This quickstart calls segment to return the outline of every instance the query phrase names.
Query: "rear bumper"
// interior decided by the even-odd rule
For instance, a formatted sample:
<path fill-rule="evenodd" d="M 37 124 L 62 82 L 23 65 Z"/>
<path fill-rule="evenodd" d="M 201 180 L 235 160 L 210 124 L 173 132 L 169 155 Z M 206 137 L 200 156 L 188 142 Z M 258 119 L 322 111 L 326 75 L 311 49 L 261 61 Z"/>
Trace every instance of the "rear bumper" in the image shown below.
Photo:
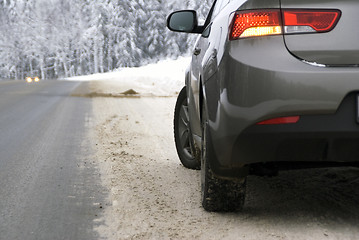
<path fill-rule="evenodd" d="M 357 103 L 358 93 L 350 93 L 342 102 L 337 112 L 333 114 L 301 116 L 299 122 L 292 124 L 268 125 L 251 125 L 235 137 L 229 136 L 221 139 L 221 147 L 219 148 L 218 142 L 213 142 L 213 146 L 217 155 L 218 162 L 212 163 L 213 170 L 218 176 L 231 177 L 245 176 L 251 173 L 251 169 L 262 164 L 268 164 L 278 170 L 282 168 L 287 169 L 307 168 L 314 167 L 349 166 L 355 166 L 359 167 L 359 129 Z M 218 151 L 228 154 L 218 154 Z M 222 158 L 226 155 L 231 158 Z M 216 138 L 218 135 L 211 136 Z"/>
<path fill-rule="evenodd" d="M 323 68 L 307 64 L 297 59 L 288 52 L 281 36 L 234 41 L 228 44 L 228 54 L 222 57 L 217 75 L 205 83 L 206 93 L 215 93 L 219 96 L 206 95 L 206 100 L 208 107 L 210 133 L 217 161 L 212 163 L 212 168 L 217 175 L 224 176 L 234 175 L 243 169 L 252 164 L 271 162 L 298 162 L 317 162 L 321 163 L 336 162 L 359 162 L 359 127 L 357 123 L 356 102 L 356 93 L 359 93 L 359 68 Z M 299 115 L 302 119 L 296 124 L 269 126 L 257 126 L 258 122 L 272 118 Z"/>
<path fill-rule="evenodd" d="M 309 162 L 313 162 L 326 164 L 328 162 L 348 163 L 349 162 L 359 162 L 359 125 L 357 121 L 357 94 L 353 93 L 348 95 L 344 100 L 335 114 L 321 115 L 302 116 L 299 122 L 295 124 L 275 125 L 254 125 L 246 129 L 235 141 L 232 154 L 232 160 L 233 166 L 238 166 L 260 162 L 294 162 Z"/>

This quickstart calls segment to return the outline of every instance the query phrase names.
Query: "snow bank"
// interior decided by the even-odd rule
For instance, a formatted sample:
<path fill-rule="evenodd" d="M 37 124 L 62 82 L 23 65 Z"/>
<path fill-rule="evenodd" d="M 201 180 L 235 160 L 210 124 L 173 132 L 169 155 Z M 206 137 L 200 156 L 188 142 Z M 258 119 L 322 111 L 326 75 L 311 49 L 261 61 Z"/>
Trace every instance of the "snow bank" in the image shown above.
<path fill-rule="evenodd" d="M 111 83 L 119 87 L 123 86 L 123 90 L 130 89 L 134 90 L 142 95 L 167 96 L 173 95 L 180 91 L 184 85 L 185 75 L 185 71 L 189 65 L 190 61 L 190 57 L 181 57 L 176 60 L 167 59 L 154 64 L 150 64 L 145 66 L 133 68 L 122 68 L 113 72 L 74 77 L 65 79 L 71 81 L 111 81 Z"/>

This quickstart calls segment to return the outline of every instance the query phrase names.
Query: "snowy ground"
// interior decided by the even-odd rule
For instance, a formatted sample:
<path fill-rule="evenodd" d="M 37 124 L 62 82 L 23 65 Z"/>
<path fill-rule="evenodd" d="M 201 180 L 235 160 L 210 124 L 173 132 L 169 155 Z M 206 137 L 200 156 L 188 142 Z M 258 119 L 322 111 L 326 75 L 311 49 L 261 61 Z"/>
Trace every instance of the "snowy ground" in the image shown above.
<path fill-rule="evenodd" d="M 173 139 L 173 112 L 176 99 L 175 94 L 183 87 L 184 71 L 189 60 L 184 58 L 177 61 L 164 61 L 157 64 L 134 69 L 125 69 L 115 73 L 81 77 L 72 80 L 93 80 L 86 84 L 87 93 L 82 90 L 74 95 L 93 98 L 93 116 L 89 121 L 90 130 L 89 137 L 95 150 L 93 161 L 100 169 L 103 184 L 108 190 L 109 194 L 107 202 L 102 204 L 105 213 L 95 222 L 103 224 L 96 229 L 103 239 L 117 240 L 124 239 L 267 239 L 271 240 L 284 239 L 355 240 L 359 239 L 359 170 L 355 168 L 323 169 L 282 172 L 279 176 L 271 178 L 248 177 L 247 197 L 243 213 L 208 213 L 203 210 L 200 203 L 200 171 L 187 170 L 181 165 L 177 156 Z M 120 94 L 131 89 L 139 93 L 134 95 Z"/>
<path fill-rule="evenodd" d="M 118 94 L 128 90 L 127 88 L 133 89 L 142 96 L 175 96 L 181 89 L 184 85 L 184 77 L 185 71 L 189 65 L 191 59 L 187 57 L 183 57 L 176 60 L 165 60 L 161 61 L 156 64 L 151 64 L 146 66 L 135 68 L 123 68 L 113 72 L 101 74 L 96 74 L 92 75 L 69 78 L 66 80 L 79 81 L 110 81 L 115 86 L 116 90 L 121 89 L 116 92 L 111 91 L 114 94 Z"/>

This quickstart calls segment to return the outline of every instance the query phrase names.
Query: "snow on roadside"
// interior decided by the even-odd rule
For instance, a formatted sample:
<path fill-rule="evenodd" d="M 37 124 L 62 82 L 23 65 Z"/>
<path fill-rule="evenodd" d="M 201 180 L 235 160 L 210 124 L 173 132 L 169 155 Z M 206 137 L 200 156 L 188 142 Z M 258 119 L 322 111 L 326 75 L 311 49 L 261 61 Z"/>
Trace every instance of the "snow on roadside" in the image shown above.
<path fill-rule="evenodd" d="M 112 92 L 125 91 L 129 89 L 132 89 L 141 95 L 146 96 L 172 96 L 178 93 L 184 85 L 185 77 L 185 71 L 189 65 L 190 61 L 190 57 L 181 57 L 176 60 L 169 59 L 161 61 L 155 64 L 150 64 L 145 66 L 132 68 L 121 68 L 113 72 L 67 78 L 64 80 L 75 81 L 107 81 L 111 82 Z"/>

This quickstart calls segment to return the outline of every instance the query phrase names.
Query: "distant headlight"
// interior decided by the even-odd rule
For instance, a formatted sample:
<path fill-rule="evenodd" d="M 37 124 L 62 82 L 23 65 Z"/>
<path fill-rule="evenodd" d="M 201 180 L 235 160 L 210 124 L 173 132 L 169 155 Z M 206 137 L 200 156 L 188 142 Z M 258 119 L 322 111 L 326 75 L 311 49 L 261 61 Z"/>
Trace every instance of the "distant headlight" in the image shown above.
<path fill-rule="evenodd" d="M 27 77 L 26 80 L 26 82 L 31 83 L 32 82 L 32 78 L 31 77 Z"/>
<path fill-rule="evenodd" d="M 39 82 L 41 80 L 37 77 L 35 77 L 34 80 L 35 82 Z"/>

